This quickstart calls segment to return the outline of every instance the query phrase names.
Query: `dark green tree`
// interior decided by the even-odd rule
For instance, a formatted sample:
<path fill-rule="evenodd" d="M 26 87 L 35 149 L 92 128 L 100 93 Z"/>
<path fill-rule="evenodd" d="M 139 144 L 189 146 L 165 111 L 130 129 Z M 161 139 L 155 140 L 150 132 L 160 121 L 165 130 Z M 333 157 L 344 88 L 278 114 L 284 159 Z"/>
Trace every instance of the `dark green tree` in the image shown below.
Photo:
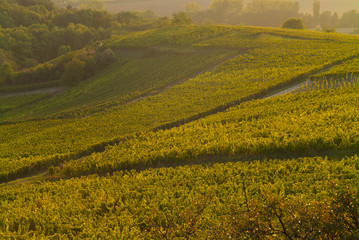
<path fill-rule="evenodd" d="M 340 20 L 340 26 L 343 27 L 359 27 L 359 11 L 355 10 L 351 10 L 351 11 L 344 12 L 341 19 Z"/>
<path fill-rule="evenodd" d="M 11 84 L 11 77 L 13 74 L 13 69 L 10 63 L 4 61 L 0 68 L 0 84 L 5 83 L 9 84 L 10 82 Z"/>
<path fill-rule="evenodd" d="M 61 45 L 58 49 L 58 56 L 65 54 L 69 52 L 71 52 L 71 46 L 67 45 Z"/>
<path fill-rule="evenodd" d="M 200 7 L 198 3 L 196 2 L 189 2 L 185 4 L 185 12 L 191 13 L 195 13 L 200 12 Z"/>
<path fill-rule="evenodd" d="M 321 27 L 327 26 L 331 26 L 331 20 L 330 22 L 332 14 L 330 11 L 323 11 L 319 18 L 319 22 Z"/>
<path fill-rule="evenodd" d="M 250 0 L 246 5 L 245 11 L 243 13 L 241 17 L 241 22 L 245 24 L 259 26 L 279 26 L 286 20 L 292 17 L 299 17 L 299 6 L 298 2 L 290 0 Z"/>
<path fill-rule="evenodd" d="M 96 54 L 96 64 L 101 67 L 105 67 L 114 62 L 115 58 L 115 54 L 111 49 L 107 49 L 103 51 Z"/>
<path fill-rule="evenodd" d="M 65 70 L 63 74 L 62 79 L 63 83 L 68 86 L 73 86 L 77 84 L 82 81 L 85 74 L 85 62 L 82 61 L 76 58 L 74 58 L 69 62 L 65 64 Z"/>
<path fill-rule="evenodd" d="M 26 6 L 33 6 L 40 5 L 45 6 L 48 11 L 50 11 L 54 9 L 55 8 L 55 4 L 50 0 L 17 0 L 17 2 L 19 5 Z"/>
<path fill-rule="evenodd" d="M 174 13 L 173 15 L 172 24 L 175 25 L 188 25 L 193 23 L 191 19 L 187 17 L 186 13 L 184 12 L 177 12 L 179 13 Z"/>
<path fill-rule="evenodd" d="M 211 0 L 209 8 L 214 12 L 217 17 L 217 18 L 221 18 L 228 22 L 228 18 L 232 15 L 237 15 L 241 14 L 243 10 L 244 4 L 243 0 Z"/>
<path fill-rule="evenodd" d="M 314 0 L 313 5 L 313 17 L 317 20 L 319 19 L 320 15 L 320 1 L 318 0 Z"/>
<path fill-rule="evenodd" d="M 305 28 L 303 20 L 299 18 L 291 18 L 287 20 L 282 24 L 281 28 L 282 26 L 282 28 L 295 29 L 300 29 L 300 30 Z"/>

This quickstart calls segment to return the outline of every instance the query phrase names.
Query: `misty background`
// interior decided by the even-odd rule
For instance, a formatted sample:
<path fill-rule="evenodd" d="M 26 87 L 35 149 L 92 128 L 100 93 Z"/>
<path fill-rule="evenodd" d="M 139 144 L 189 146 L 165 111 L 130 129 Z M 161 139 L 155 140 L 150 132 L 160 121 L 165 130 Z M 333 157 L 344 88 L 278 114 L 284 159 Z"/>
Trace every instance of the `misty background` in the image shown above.
<path fill-rule="evenodd" d="M 115 12 L 133 10 L 146 10 L 150 9 L 155 11 L 160 15 L 165 15 L 169 16 L 176 12 L 184 9 L 184 5 L 191 0 L 104 0 L 104 3 L 108 11 Z M 321 0 L 321 7 L 323 11 L 327 10 L 341 14 L 346 11 L 354 9 L 359 10 L 359 0 Z M 300 8 L 300 12 L 305 12 L 312 13 L 313 0 L 298 0 Z M 208 9 L 211 0 L 195 0 L 200 6 L 202 10 Z M 244 0 L 245 4 L 251 0 Z"/>
<path fill-rule="evenodd" d="M 100 10 L 106 10 L 115 14 L 127 12 L 126 23 L 139 24 L 143 24 L 143 16 L 142 12 L 149 10 L 146 14 L 148 18 L 161 17 L 171 17 L 174 13 L 183 12 L 194 24 L 203 25 L 219 24 L 276 27 L 282 26 L 283 22 L 291 18 L 298 18 L 303 20 L 305 29 L 322 30 L 329 32 L 337 32 L 358 34 L 359 22 L 359 5 L 358 0 L 251 0 L 53 0 L 59 7 L 89 8 Z M 136 17 L 133 13 L 137 11 L 142 16 Z"/>

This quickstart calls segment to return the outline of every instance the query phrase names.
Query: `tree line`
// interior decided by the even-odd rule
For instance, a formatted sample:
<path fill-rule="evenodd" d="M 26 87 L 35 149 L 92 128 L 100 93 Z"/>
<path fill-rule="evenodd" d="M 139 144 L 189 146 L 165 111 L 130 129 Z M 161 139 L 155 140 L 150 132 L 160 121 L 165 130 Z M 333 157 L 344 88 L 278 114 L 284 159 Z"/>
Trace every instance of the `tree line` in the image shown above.
<path fill-rule="evenodd" d="M 313 5 L 313 13 L 299 13 L 300 7 L 298 2 L 290 0 L 251 0 L 246 3 L 242 0 L 211 0 L 208 10 L 201 10 L 199 5 L 196 1 L 185 4 L 185 11 L 192 20 L 199 24 L 229 24 L 236 25 L 240 24 L 260 26 L 269 26 L 278 27 L 286 20 L 290 18 L 301 18 L 307 28 L 314 28 L 319 25 L 322 28 L 355 27 L 359 27 L 359 11 L 355 10 L 347 11 L 340 17 L 338 13 L 327 11 L 320 12 L 320 0 L 314 0 Z"/>
<path fill-rule="evenodd" d="M 314 27 L 318 25 L 325 29 L 334 28 L 340 26 L 353 27 L 359 24 L 359 12 L 354 10 L 344 13 L 340 19 L 337 14 L 326 11 L 320 12 L 320 0 L 313 1 L 313 14 L 299 14 L 299 3 L 288 0 L 252 0 L 244 4 L 244 0 L 211 0 L 209 10 L 202 11 L 196 2 L 186 3 L 184 12 L 175 13 L 172 18 L 159 16 L 152 10 L 137 12 L 124 11 L 117 14 L 111 14 L 100 7 L 90 5 L 96 1 L 84 1 L 77 5 L 69 5 L 64 8 L 57 7 L 51 0 L 0 0 L 0 84 L 21 84 L 46 81 L 57 80 L 64 74 L 66 62 L 58 61 L 54 63 L 43 64 L 46 62 L 73 51 L 89 46 L 96 47 L 100 43 L 95 43 L 107 39 L 113 35 L 120 35 L 130 32 L 156 28 L 172 25 L 207 24 L 239 24 L 269 26 L 281 26 L 292 28 L 293 23 L 298 29 L 305 26 L 298 21 L 298 17 L 303 20 L 307 28 Z M 287 24 L 282 22 L 292 17 L 297 17 Z M 91 65 L 96 68 L 104 65 L 98 64 Z"/>
<path fill-rule="evenodd" d="M 73 51 L 82 49 L 86 46 L 93 49 L 89 51 L 85 50 L 87 54 L 86 60 L 80 59 L 90 69 L 105 65 L 96 63 L 106 57 L 94 55 L 94 48 L 99 45 L 98 41 L 106 40 L 112 35 L 121 35 L 129 32 L 149 29 L 176 24 L 187 24 L 191 22 L 186 16 L 180 13 L 174 15 L 173 19 L 166 17 L 161 17 L 151 10 L 140 12 L 121 12 L 117 14 L 111 14 L 107 11 L 92 9 L 82 5 L 78 9 L 69 4 L 66 8 L 59 8 L 49 0 L 0 0 L 0 84 L 21 84 L 57 80 L 61 77 L 65 69 L 72 69 L 65 66 L 67 62 L 55 60 L 50 63 L 45 63 L 51 60 Z M 73 65 L 83 66 L 75 60 Z M 84 77 L 89 72 L 93 74 L 94 70 L 85 72 Z M 89 55 L 97 61 L 89 60 Z M 107 53 L 107 57 L 113 55 Z"/>

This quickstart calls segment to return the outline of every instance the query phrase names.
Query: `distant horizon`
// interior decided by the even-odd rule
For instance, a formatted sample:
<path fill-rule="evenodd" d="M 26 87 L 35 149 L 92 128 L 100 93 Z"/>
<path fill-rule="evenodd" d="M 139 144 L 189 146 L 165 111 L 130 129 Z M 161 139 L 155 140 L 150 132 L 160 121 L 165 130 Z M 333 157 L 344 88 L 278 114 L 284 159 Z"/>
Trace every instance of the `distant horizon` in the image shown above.
<path fill-rule="evenodd" d="M 171 16 L 174 12 L 183 11 L 184 9 L 184 4 L 186 3 L 195 1 L 201 6 L 201 10 L 207 10 L 211 0 L 148 0 L 126 1 L 118 2 L 115 0 L 111 1 L 107 0 L 108 1 L 104 0 L 105 5 L 107 10 L 111 12 L 127 11 L 146 10 L 153 10 L 160 15 L 165 16 L 163 15 Z M 336 12 L 340 15 L 347 11 L 354 10 L 359 10 L 359 4 L 355 2 L 358 0 L 341 0 L 340 2 L 336 0 L 321 0 L 321 12 L 326 11 Z M 313 0 L 296 0 L 299 4 L 301 13 L 312 13 L 312 8 Z M 245 3 L 251 0 L 244 0 Z M 169 4 L 164 4 L 166 2 Z"/>
<path fill-rule="evenodd" d="M 332 12 L 336 12 L 341 15 L 342 14 L 347 11 L 354 10 L 359 10 L 359 3 L 354 3 L 358 0 L 340 0 L 342 1 L 334 0 L 322 0 L 320 1 L 321 5 L 321 12 L 326 11 L 328 10 Z M 307 12 L 311 13 L 312 12 L 312 8 L 313 0 L 299 0 L 296 2 L 299 2 L 300 6 L 300 12 Z"/>

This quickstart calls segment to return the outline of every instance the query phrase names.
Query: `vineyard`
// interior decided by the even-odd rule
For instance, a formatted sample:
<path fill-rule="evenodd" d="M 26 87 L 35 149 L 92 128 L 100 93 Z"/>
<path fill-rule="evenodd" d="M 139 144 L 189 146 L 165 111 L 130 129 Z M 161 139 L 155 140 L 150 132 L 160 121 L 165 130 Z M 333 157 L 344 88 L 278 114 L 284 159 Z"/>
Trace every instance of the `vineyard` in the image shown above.
<path fill-rule="evenodd" d="M 32 103 L 36 102 L 44 98 L 48 97 L 48 94 L 30 94 L 32 95 L 22 96 L 8 96 L 1 98 L 0 99 L 0 113 L 4 113 L 23 106 Z"/>
<path fill-rule="evenodd" d="M 133 171 L 117 172 L 111 177 L 90 176 L 55 182 L 46 182 L 39 184 L 26 184 L 15 187 L 2 187 L 0 191 L 1 206 L 0 229 L 2 237 L 27 238 L 71 239 L 76 238 L 123 239 L 168 239 L 192 237 L 196 239 L 214 239 L 241 238 L 260 236 L 264 238 L 302 238 L 339 239 L 356 237 L 358 231 L 356 209 L 358 203 L 358 156 L 337 161 L 320 158 L 311 158 L 271 160 L 263 162 L 216 164 L 212 166 L 189 166 L 174 168 L 164 168 L 147 170 L 139 173 Z"/>
<path fill-rule="evenodd" d="M 236 53 L 228 51 L 200 51 L 187 53 L 158 51 L 156 56 L 143 58 L 146 52 L 119 51 L 119 60 L 104 71 L 92 78 L 65 92 L 50 99 L 46 103 L 42 102 L 25 107 L 12 112 L 7 115 L 2 116 L 2 121 L 18 119 L 21 118 L 21 120 L 48 116 L 66 112 L 67 117 L 79 115 L 86 115 L 90 112 L 95 112 L 96 109 L 100 110 L 109 107 L 122 104 L 150 93 L 155 92 L 169 85 L 174 84 L 192 76 L 201 71 L 205 70 L 214 64 L 218 64 Z M 27 113 L 27 117 L 23 116 Z"/>
<path fill-rule="evenodd" d="M 70 175 L 81 175 L 91 173 L 103 173 L 136 168 L 140 169 L 149 166 L 180 164 L 195 162 L 200 162 L 214 157 L 224 159 L 237 159 L 264 156 L 280 156 L 289 157 L 296 154 L 313 155 L 320 154 L 325 151 L 334 150 L 355 149 L 359 148 L 359 104 L 358 87 L 344 88 L 337 91 L 330 90 L 318 92 L 310 92 L 271 99 L 252 101 L 233 108 L 223 113 L 216 114 L 180 127 L 164 131 L 152 132 L 124 141 L 102 153 L 98 153 L 66 164 L 63 170 Z"/>
<path fill-rule="evenodd" d="M 108 49 L 114 52 L 116 61 L 94 76 L 58 94 L 38 94 L 0 97 L 0 226 L 0 238 L 19 239 L 176 239 L 356 239 L 359 235 L 357 208 L 359 202 L 357 198 L 359 131 L 359 38 L 354 36 L 272 28 L 215 26 L 172 26 L 112 37 L 98 45 L 101 51 Z M 297 84 L 304 84 L 293 93 L 274 95 Z"/>

